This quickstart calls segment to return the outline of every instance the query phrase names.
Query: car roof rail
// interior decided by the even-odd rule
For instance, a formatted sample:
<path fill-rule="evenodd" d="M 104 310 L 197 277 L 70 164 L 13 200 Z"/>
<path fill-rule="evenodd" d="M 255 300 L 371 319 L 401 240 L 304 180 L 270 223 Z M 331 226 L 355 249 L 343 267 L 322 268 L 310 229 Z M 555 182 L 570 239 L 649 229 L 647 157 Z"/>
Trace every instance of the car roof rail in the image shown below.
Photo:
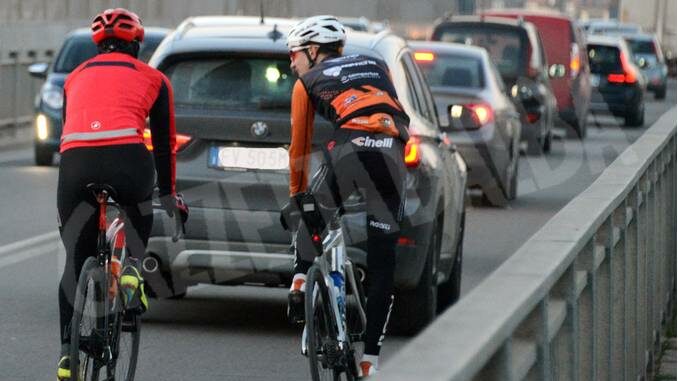
<path fill-rule="evenodd" d="M 525 22 L 525 20 L 522 14 L 521 14 L 519 15 L 518 15 L 517 19 L 518 23 L 520 26 L 524 26 Z"/>
<path fill-rule="evenodd" d="M 180 24 L 177 28 L 174 36 L 174 40 L 178 40 L 183 38 L 186 33 L 195 26 L 194 19 L 193 17 L 189 17 L 182 22 Z"/>

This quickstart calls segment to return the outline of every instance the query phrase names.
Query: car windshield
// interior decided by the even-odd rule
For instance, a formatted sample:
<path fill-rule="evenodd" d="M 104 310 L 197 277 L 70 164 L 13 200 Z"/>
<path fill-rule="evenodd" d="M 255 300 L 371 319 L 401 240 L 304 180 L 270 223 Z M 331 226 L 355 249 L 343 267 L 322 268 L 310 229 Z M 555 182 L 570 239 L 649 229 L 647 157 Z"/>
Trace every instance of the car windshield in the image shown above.
<path fill-rule="evenodd" d="M 73 36 L 65 42 L 56 60 L 54 68 L 54 72 L 59 73 L 69 73 L 83 62 L 95 56 L 98 52 L 97 48 L 89 35 L 83 35 Z M 146 63 L 164 37 L 164 35 L 152 35 L 148 34 L 141 45 L 138 58 Z"/>
<path fill-rule="evenodd" d="M 65 42 L 56 60 L 54 68 L 54 72 L 59 73 L 69 73 L 75 69 L 79 65 L 83 62 L 93 57 L 98 53 L 97 48 L 89 35 L 83 35 L 81 36 L 73 36 Z"/>
<path fill-rule="evenodd" d="M 591 73 L 601 74 L 621 72 L 623 70 L 618 48 L 610 46 L 598 45 L 588 45 L 588 53 Z"/>
<path fill-rule="evenodd" d="M 262 58 L 222 58 L 216 59 L 206 58 L 181 61 L 168 68 L 165 72 L 173 85 L 175 104 L 179 106 L 216 109 L 235 110 L 289 109 L 291 102 L 291 94 L 296 78 L 291 72 L 288 59 Z"/>
<path fill-rule="evenodd" d="M 430 86 L 451 87 L 480 88 L 484 88 L 484 80 L 481 61 L 478 58 L 458 55 L 442 55 L 436 54 L 432 61 L 417 61 L 425 76 Z"/>
<path fill-rule="evenodd" d="M 515 78 L 524 74 L 525 45 L 518 29 L 495 28 L 485 25 L 477 27 L 461 24 L 458 26 L 447 26 L 440 34 L 440 41 L 460 43 L 470 45 L 476 45 L 485 48 L 501 74 L 503 78 Z"/>

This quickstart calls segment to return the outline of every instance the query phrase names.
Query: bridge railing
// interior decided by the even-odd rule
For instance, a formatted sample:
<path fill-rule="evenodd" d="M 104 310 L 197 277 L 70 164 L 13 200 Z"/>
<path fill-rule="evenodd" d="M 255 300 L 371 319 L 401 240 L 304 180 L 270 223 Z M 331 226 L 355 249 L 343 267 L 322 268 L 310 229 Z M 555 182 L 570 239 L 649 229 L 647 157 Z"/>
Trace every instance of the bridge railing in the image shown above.
<path fill-rule="evenodd" d="M 393 381 L 430 380 L 635 380 L 645 376 L 658 346 L 662 322 L 669 316 L 669 304 L 675 299 L 676 265 L 676 108 L 668 112 L 610 165 L 591 186 L 567 205 L 498 269 L 391 359 L 376 379 Z"/>

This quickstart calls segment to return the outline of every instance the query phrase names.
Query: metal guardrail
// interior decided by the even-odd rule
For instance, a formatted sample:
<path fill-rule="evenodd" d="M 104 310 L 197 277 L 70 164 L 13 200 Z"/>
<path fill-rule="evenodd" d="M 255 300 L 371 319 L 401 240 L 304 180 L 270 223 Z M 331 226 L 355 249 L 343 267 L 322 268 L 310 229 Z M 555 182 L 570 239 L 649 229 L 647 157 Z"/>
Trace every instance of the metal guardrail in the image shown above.
<path fill-rule="evenodd" d="M 669 315 L 668 306 L 675 297 L 676 267 L 676 111 L 674 107 L 610 165 L 590 187 L 567 205 L 498 269 L 391 359 L 375 379 L 394 381 L 429 380 L 629 380 L 644 379 L 658 347 L 661 324 Z"/>

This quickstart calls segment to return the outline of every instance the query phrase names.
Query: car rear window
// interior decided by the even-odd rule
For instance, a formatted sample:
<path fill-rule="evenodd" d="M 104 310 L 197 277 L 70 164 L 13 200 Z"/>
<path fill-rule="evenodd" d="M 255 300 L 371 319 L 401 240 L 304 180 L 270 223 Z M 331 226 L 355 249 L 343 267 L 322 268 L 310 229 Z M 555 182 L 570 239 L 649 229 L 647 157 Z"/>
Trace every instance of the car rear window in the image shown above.
<path fill-rule="evenodd" d="M 627 42 L 633 54 L 653 55 L 656 53 L 655 48 L 653 41 L 647 40 L 626 39 Z"/>
<path fill-rule="evenodd" d="M 251 110 L 278 109 L 289 109 L 291 102 L 291 92 L 296 79 L 289 67 L 289 59 L 261 58 L 245 58 L 238 57 L 213 59 L 209 58 L 185 60 L 174 64 L 164 71 L 172 83 L 174 91 L 175 105 L 182 106 L 246 111 Z"/>
<path fill-rule="evenodd" d="M 524 74 L 525 68 L 525 56 L 526 44 L 524 39 L 518 29 L 498 28 L 492 27 L 488 25 L 474 26 L 465 24 L 445 26 L 444 29 L 436 32 L 440 41 L 447 42 L 453 42 L 483 47 L 487 50 L 492 60 L 504 78 L 509 77 L 514 78 Z"/>
<path fill-rule="evenodd" d="M 435 54 L 435 58 L 431 61 L 417 61 L 427 80 L 429 86 L 452 87 L 475 88 L 484 88 L 484 79 L 481 62 L 478 58 L 456 55 L 443 55 Z"/>
<path fill-rule="evenodd" d="M 611 73 L 623 71 L 618 48 L 610 46 L 588 44 L 588 53 L 591 73 Z"/>

